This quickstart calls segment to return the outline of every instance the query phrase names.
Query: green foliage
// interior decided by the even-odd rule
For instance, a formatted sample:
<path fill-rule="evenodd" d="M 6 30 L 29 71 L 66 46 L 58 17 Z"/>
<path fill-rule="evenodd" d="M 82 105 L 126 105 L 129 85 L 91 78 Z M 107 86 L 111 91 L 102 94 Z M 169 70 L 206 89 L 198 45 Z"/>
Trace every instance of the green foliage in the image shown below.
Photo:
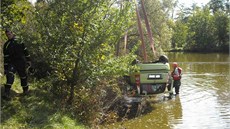
<path fill-rule="evenodd" d="M 28 28 L 31 27 L 32 29 L 23 32 L 26 41 L 32 41 L 32 44 L 29 45 L 32 55 L 34 55 L 34 60 L 38 62 L 43 62 L 49 66 L 51 66 L 58 78 L 62 80 L 71 81 L 73 78 L 73 69 L 77 71 L 81 71 L 78 76 L 84 78 L 80 74 L 87 76 L 91 74 L 92 68 L 97 67 L 94 65 L 105 61 L 101 59 L 102 56 L 106 56 L 114 51 L 114 47 L 115 43 L 119 40 L 124 31 L 128 26 L 130 21 L 126 19 L 132 15 L 129 10 L 130 6 L 128 2 L 125 6 L 123 10 L 112 6 L 106 6 L 110 3 L 103 1 L 97 2 L 99 1 L 90 2 L 84 1 L 80 2 L 62 1 L 55 1 L 47 3 L 36 3 L 36 10 L 34 14 L 35 17 L 29 22 Z"/>
<path fill-rule="evenodd" d="M 34 53 L 35 55 L 36 61 L 41 61 L 48 66 L 47 68 L 51 70 L 52 80 L 58 82 L 63 81 L 65 85 L 70 85 L 71 87 L 70 91 L 72 98 L 75 85 L 79 87 L 83 86 L 96 86 L 96 80 L 99 81 L 101 76 L 106 76 L 109 72 L 112 78 L 124 75 L 127 72 L 129 61 L 135 57 L 130 54 L 123 57 L 115 57 L 115 46 L 123 36 L 125 31 L 129 28 L 132 23 L 130 17 L 133 17 L 132 4 L 128 2 L 124 2 L 121 9 L 112 3 L 107 1 L 70 1 L 60 0 L 58 1 L 50 1 L 47 3 L 41 2 L 36 4 L 35 16 L 33 24 L 35 36 L 37 42 L 33 42 L 33 49 L 38 53 Z M 61 86 L 55 85 L 56 89 Z M 119 66 L 120 63 L 123 67 Z"/>
<path fill-rule="evenodd" d="M 193 45 L 188 42 L 187 47 L 194 50 L 203 49 L 212 49 L 215 47 L 215 43 L 216 37 L 214 34 L 215 30 L 215 28 L 213 24 L 213 18 L 207 9 L 201 10 L 197 9 L 189 19 L 188 21 L 189 31 L 190 32 L 194 33 L 195 34 L 190 36 L 194 41 L 195 39 L 196 44 Z"/>
<path fill-rule="evenodd" d="M 145 5 L 149 20 L 150 24 L 153 34 L 155 47 L 159 54 L 163 54 L 161 52 L 161 50 L 165 50 L 163 51 L 170 49 L 171 45 L 171 42 L 172 32 L 170 28 L 169 21 L 170 23 L 170 16 L 172 12 L 174 4 L 175 4 L 174 1 L 170 1 L 166 0 L 162 1 L 162 2 L 158 0 L 148 0 L 150 1 L 145 1 Z M 146 45 L 149 46 L 149 44 Z M 149 50 L 151 49 L 146 49 Z"/>
<path fill-rule="evenodd" d="M 129 64 L 136 56 L 131 52 L 127 55 L 119 57 L 115 57 L 115 45 L 122 40 L 125 32 L 133 23 L 132 19 L 134 15 L 131 2 L 124 2 L 121 9 L 117 4 L 106 0 L 84 1 L 76 1 L 56 0 L 54 1 L 41 2 L 36 3 L 35 7 L 30 6 L 29 11 L 25 13 L 26 24 L 21 23 L 17 25 L 19 29 L 15 29 L 19 37 L 21 37 L 28 47 L 36 69 L 39 74 L 39 78 L 47 76 L 47 80 L 40 80 L 45 84 L 39 84 L 39 88 L 44 88 L 52 94 L 46 93 L 45 99 L 46 98 L 58 99 L 51 96 L 53 95 L 62 101 L 61 104 L 65 104 L 68 98 L 75 96 L 73 103 L 74 107 L 71 107 L 71 112 L 74 112 L 71 117 L 80 117 L 84 123 L 93 117 L 92 114 L 96 109 L 92 106 L 93 102 L 101 101 L 100 96 L 92 96 L 92 94 L 97 87 L 99 92 L 105 86 L 113 87 L 117 82 L 116 79 L 128 73 L 131 69 Z M 56 116 L 52 116 L 52 111 L 49 109 L 43 114 L 51 117 L 45 117 L 45 123 L 50 119 L 55 121 L 60 119 Z M 40 122 L 43 115 L 32 120 L 32 123 Z M 42 105 L 35 105 L 39 108 L 45 108 L 46 102 L 42 101 Z M 33 125 L 36 126 L 43 127 L 44 124 L 48 126 L 50 125 L 42 122 L 41 125 Z M 31 105 L 29 108 L 36 108 Z M 73 89 L 77 86 L 77 90 Z M 54 105 L 58 107 L 62 105 Z M 49 71 L 49 74 L 44 73 Z M 37 108 L 32 111 L 38 110 Z"/>
<path fill-rule="evenodd" d="M 182 50 L 187 42 L 188 30 L 188 29 L 187 25 L 183 23 L 180 21 L 176 21 L 175 23 L 175 27 L 174 25 L 173 28 L 174 32 L 173 30 L 172 45 L 172 49 L 177 49 L 182 48 Z"/>
<path fill-rule="evenodd" d="M 214 14 L 214 25 L 216 29 L 216 31 L 214 33 L 217 37 L 216 45 L 219 49 L 227 51 L 227 50 L 229 47 L 229 33 L 228 35 L 229 31 L 230 23 L 229 16 L 226 14 L 220 11 L 219 11 Z"/>
<path fill-rule="evenodd" d="M 211 9 L 213 13 L 215 13 L 219 11 L 226 11 L 227 12 L 229 8 L 229 2 L 228 4 L 229 0 L 210 0 L 209 5 L 210 11 Z"/>
<path fill-rule="evenodd" d="M 2 1 L 1 2 L 1 15 L 0 13 L 1 19 L 1 26 L 4 28 L 10 28 L 14 30 L 19 29 L 21 25 L 27 24 L 26 23 L 26 15 L 29 10 L 30 10 L 31 6 L 29 2 L 25 0 L 4 0 Z"/>
<path fill-rule="evenodd" d="M 123 2 L 121 5 L 115 1 L 101 0 L 86 0 L 82 1 L 64 0 L 41 0 L 33 6 L 25 0 L 15 1 L 17 0 L 2 1 L 1 16 L 2 27 L 11 27 L 16 33 L 24 41 L 28 48 L 37 71 L 35 75 L 40 78 L 47 78 L 41 80 L 34 88 L 32 97 L 20 100 L 16 97 L 16 103 L 7 103 L 2 112 L 10 115 L 8 116 L 16 115 L 10 119 L 5 116 L 3 117 L 4 127 L 18 125 L 22 128 L 31 128 L 35 127 L 42 128 L 71 128 L 76 127 L 78 121 L 88 124 L 94 120 L 103 119 L 100 115 L 106 112 L 106 109 L 110 107 L 115 97 L 121 94 L 119 91 L 121 87 L 119 78 L 137 69 L 130 65 L 133 60 L 137 58 L 141 60 L 141 54 L 139 37 L 137 27 L 135 9 L 132 2 Z M 226 12 L 219 10 L 212 14 L 208 8 L 200 8 L 194 7 L 185 13 L 182 11 L 180 16 L 176 21 L 170 20 L 170 14 L 173 13 L 174 1 L 164 0 L 165 1 L 154 0 L 152 1 L 145 1 L 145 5 L 154 38 L 155 47 L 159 54 L 164 50 L 168 50 L 172 45 L 173 49 L 204 50 L 211 50 L 228 48 L 228 43 L 229 17 Z M 128 32 L 128 42 L 127 46 L 128 52 L 115 54 L 117 49 L 124 49 L 123 41 L 125 32 Z M 146 43 L 147 54 L 151 57 L 152 53 L 148 43 Z M 65 104 L 70 97 L 74 98 L 71 106 Z M 6 40 L 7 37 L 1 36 L 1 41 Z M 27 106 L 20 106 L 19 102 L 24 104 Z M 21 111 L 16 114 L 16 110 Z M 112 118 L 115 115 L 111 113 Z M 59 107 L 57 111 L 55 107 Z M 145 40 L 147 41 L 147 35 Z"/>
<path fill-rule="evenodd" d="M 206 51 L 210 51 L 208 52 L 215 51 L 229 51 L 228 42 L 229 19 L 229 15 L 227 15 L 226 10 L 222 10 L 222 6 L 224 9 L 224 4 L 219 7 L 216 7 L 220 5 L 215 5 L 216 10 L 213 13 L 209 11 L 213 9 L 209 7 L 213 4 L 214 0 L 213 1 L 202 8 L 195 6 L 192 7 L 192 9 L 187 9 L 181 10 L 181 11 L 173 29 L 174 31 L 172 46 L 176 49 L 178 49 L 175 47 L 181 46 L 184 50 L 195 51 L 201 51 L 199 52 Z"/>

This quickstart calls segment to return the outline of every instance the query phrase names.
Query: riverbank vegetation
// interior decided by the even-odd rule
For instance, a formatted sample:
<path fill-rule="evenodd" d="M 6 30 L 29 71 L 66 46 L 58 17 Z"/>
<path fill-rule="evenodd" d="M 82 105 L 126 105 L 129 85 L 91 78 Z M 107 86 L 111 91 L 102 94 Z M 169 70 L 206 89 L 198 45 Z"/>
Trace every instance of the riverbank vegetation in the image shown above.
<path fill-rule="evenodd" d="M 17 90 L 13 92 L 14 99 L 9 102 L 2 102 L 1 122 L 6 127 L 12 123 L 19 125 L 24 128 L 44 128 L 51 125 L 53 128 L 52 122 L 56 123 L 57 128 L 77 126 L 84 128 L 95 126 L 107 122 L 114 122 L 119 119 L 118 108 L 120 111 L 119 104 L 122 94 L 121 90 L 125 84 L 123 76 L 127 74 L 136 67 L 130 65 L 135 58 L 142 60 L 142 53 L 136 21 L 135 3 L 127 1 L 87 0 L 80 1 L 62 0 L 39 0 L 33 5 L 25 0 L 3 0 L 1 3 L 1 44 L 7 40 L 4 34 L 4 28 L 11 28 L 25 43 L 31 55 L 35 72 L 31 77 L 30 80 L 32 86 L 31 93 L 28 98 L 23 98 L 17 97 Z M 229 51 L 229 42 L 228 35 L 230 26 L 229 17 L 229 6 L 226 1 L 211 0 L 206 6 L 199 7 L 194 4 L 191 8 L 186 8 L 180 7 L 180 10 L 175 14 L 176 7 L 180 6 L 174 1 L 145 0 L 145 5 L 151 27 L 153 34 L 155 48 L 158 56 L 154 56 L 150 47 L 148 39 L 144 39 L 146 43 L 146 49 L 149 61 L 153 60 L 166 51 L 176 50 L 197 51 L 203 52 L 204 51 Z M 138 8 L 142 19 L 143 13 L 140 5 Z M 147 35 L 146 29 L 142 29 L 145 35 Z M 0 83 L 5 83 L 2 79 Z M 143 28 L 145 25 L 143 20 Z"/>
<path fill-rule="evenodd" d="M 229 22 L 230 24 L 229 17 L 229 4 L 227 4 L 227 1 L 211 0 L 208 4 L 202 7 L 198 7 L 195 3 L 192 7 L 188 8 L 184 8 L 182 7 L 176 20 L 173 24 L 173 27 L 172 48 L 176 49 L 187 50 L 185 51 L 206 52 L 228 52 L 229 50 Z"/>

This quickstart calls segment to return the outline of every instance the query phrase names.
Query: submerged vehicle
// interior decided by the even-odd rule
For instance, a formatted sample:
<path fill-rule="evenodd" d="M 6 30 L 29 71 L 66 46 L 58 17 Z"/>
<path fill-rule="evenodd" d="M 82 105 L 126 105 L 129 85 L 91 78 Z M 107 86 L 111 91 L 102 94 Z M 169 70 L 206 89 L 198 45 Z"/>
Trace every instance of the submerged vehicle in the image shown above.
<path fill-rule="evenodd" d="M 121 88 L 124 92 L 125 93 L 124 98 L 124 105 L 125 109 L 127 109 L 125 114 L 133 114 L 129 112 L 134 112 L 135 116 L 139 116 L 145 109 L 147 106 L 147 101 L 148 97 L 153 96 L 164 93 L 169 93 L 169 96 L 164 96 L 164 98 L 171 98 L 172 90 L 172 82 L 170 71 L 170 67 L 168 61 L 168 57 L 164 55 L 160 56 L 159 60 L 152 62 L 148 61 L 147 56 L 144 34 L 142 30 L 142 27 L 140 15 L 138 10 L 138 6 L 136 6 L 137 21 L 138 25 L 138 30 L 140 35 L 141 43 L 141 51 L 143 55 L 139 57 L 143 57 L 143 62 L 139 62 L 135 60 L 131 63 L 137 67 L 137 68 L 126 76 L 124 76 L 127 83 L 128 84 Z M 148 36 L 151 50 L 152 50 L 154 59 L 156 57 L 157 57 L 154 45 L 154 42 L 151 29 L 149 23 L 146 12 L 145 11 L 143 1 L 140 1 L 140 2 L 144 16 L 144 19 L 146 26 Z M 127 34 L 126 32 L 125 39 L 125 47 L 126 49 L 127 38 Z M 170 92 L 166 89 L 171 89 Z M 125 89 L 124 91 L 123 89 L 124 87 Z"/>
<path fill-rule="evenodd" d="M 158 95 L 158 94 L 167 93 L 172 93 L 172 85 L 171 81 L 170 68 L 167 57 L 163 55 L 164 56 L 160 56 L 159 60 L 154 62 L 142 62 L 144 63 L 137 62 L 132 65 L 137 65 L 138 69 L 138 70 L 129 74 L 129 76 L 126 76 L 126 80 L 128 84 L 127 86 L 126 84 L 126 94 L 124 97 L 124 105 L 127 109 L 128 112 L 130 109 L 130 114 L 134 113 L 136 117 L 142 114 L 140 113 L 145 111 L 146 105 L 148 102 L 147 98 Z M 168 91 L 167 87 L 171 87 L 171 91 Z M 165 99 L 165 97 L 170 98 L 170 94 L 168 97 L 166 96 L 165 95 L 163 99 Z"/>
<path fill-rule="evenodd" d="M 147 57 L 146 49 L 145 45 L 144 36 L 142 29 L 141 20 L 140 15 L 138 10 L 138 6 L 136 6 L 137 20 L 139 33 L 140 33 L 142 53 L 143 55 L 143 61 L 145 62 L 139 63 L 141 62 L 133 61 L 136 62 L 131 64 L 138 66 L 138 70 L 129 74 L 126 78 L 127 82 L 128 82 L 127 91 L 127 95 L 130 96 L 153 95 L 165 92 L 167 86 L 170 86 L 171 81 L 170 71 L 170 67 L 168 63 L 168 57 L 164 55 L 161 55 L 157 61 L 153 62 L 148 62 Z M 144 19 L 150 43 L 150 47 L 153 53 L 154 57 L 158 57 L 156 55 L 153 39 L 152 33 L 147 16 L 144 5 L 143 1 L 141 1 L 141 5 L 144 16 Z"/>
<path fill-rule="evenodd" d="M 171 83 L 170 78 L 171 80 L 170 73 L 170 67 L 168 63 L 168 58 L 164 55 L 162 56 L 160 56 L 159 60 L 154 62 L 138 63 L 134 64 L 140 69 L 136 72 L 130 73 L 127 80 L 129 85 L 127 88 L 127 94 L 130 96 L 152 95 L 156 94 L 163 93 L 165 92 L 167 86 L 171 86 Z"/>

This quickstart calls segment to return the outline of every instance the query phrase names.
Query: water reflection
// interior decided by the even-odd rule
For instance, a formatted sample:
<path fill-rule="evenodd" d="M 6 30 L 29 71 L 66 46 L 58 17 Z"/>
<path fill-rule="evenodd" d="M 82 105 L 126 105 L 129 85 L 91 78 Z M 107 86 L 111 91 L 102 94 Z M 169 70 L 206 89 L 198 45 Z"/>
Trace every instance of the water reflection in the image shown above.
<path fill-rule="evenodd" d="M 182 99 L 183 115 L 182 119 L 183 123 L 175 125 L 174 128 L 180 128 L 178 129 L 187 128 L 210 128 L 217 129 L 221 128 L 224 129 L 230 128 L 230 99 L 229 101 L 230 94 L 229 89 L 230 91 L 229 80 L 229 70 L 230 66 L 229 61 L 229 56 L 226 54 L 210 54 L 212 55 L 206 54 L 176 54 L 179 55 L 186 61 L 190 60 L 189 62 L 185 62 L 182 59 L 181 66 L 184 70 L 184 74 L 182 82 L 183 86 L 181 97 Z"/>
<path fill-rule="evenodd" d="M 175 97 L 170 100 L 164 101 L 163 100 L 162 95 L 160 95 L 159 97 L 158 95 L 157 101 L 154 101 L 152 102 L 153 110 L 152 112 L 146 115 L 141 116 L 137 118 L 127 121 L 113 124 L 112 126 L 108 126 L 105 128 L 118 129 L 169 129 L 174 128 L 175 125 L 180 124 L 183 122 L 182 110 L 182 106 L 180 101 L 180 97 L 178 96 Z"/>
<path fill-rule="evenodd" d="M 154 109 L 151 113 L 131 120 L 120 123 L 116 123 L 105 128 L 111 128 L 142 129 L 206 129 L 230 129 L 230 63 L 230 58 L 228 54 L 215 53 L 209 54 L 185 53 L 167 53 L 171 63 L 173 61 L 179 62 L 179 66 L 183 68 L 183 74 L 181 90 L 180 95 L 170 100 L 163 101 L 160 95 L 157 99 L 162 101 L 158 101 L 152 105 Z"/>

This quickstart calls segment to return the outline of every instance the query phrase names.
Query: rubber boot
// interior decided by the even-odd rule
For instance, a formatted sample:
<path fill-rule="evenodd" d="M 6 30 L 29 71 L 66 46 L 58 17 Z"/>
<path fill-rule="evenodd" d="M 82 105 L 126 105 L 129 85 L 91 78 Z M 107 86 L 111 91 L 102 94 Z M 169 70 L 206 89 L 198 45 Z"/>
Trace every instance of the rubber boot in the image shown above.
<path fill-rule="evenodd" d="M 10 96 L 10 90 L 11 86 L 7 85 L 5 85 L 5 91 L 3 96 L 1 97 L 4 99 L 8 101 L 11 99 Z"/>
<path fill-rule="evenodd" d="M 29 93 L 29 87 L 27 86 L 25 87 L 23 87 L 23 95 L 28 95 Z"/>

